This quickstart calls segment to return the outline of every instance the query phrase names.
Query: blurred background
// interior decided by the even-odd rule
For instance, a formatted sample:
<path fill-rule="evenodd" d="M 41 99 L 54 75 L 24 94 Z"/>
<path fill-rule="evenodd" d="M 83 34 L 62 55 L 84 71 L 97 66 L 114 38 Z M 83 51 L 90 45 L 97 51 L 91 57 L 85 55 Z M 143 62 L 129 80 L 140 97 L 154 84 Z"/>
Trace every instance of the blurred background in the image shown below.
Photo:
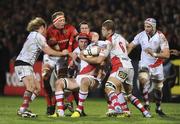
<path fill-rule="evenodd" d="M 26 30 L 27 23 L 34 17 L 38 16 L 43 17 L 50 25 L 51 21 L 51 15 L 56 11 L 60 10 L 64 12 L 68 23 L 74 25 L 78 29 L 79 23 L 85 19 L 90 25 L 91 31 L 97 31 L 100 35 L 101 26 L 102 22 L 107 19 L 111 19 L 115 21 L 116 25 L 116 32 L 121 34 L 130 42 L 132 41 L 134 36 L 138 33 L 143 30 L 144 20 L 149 17 L 153 17 L 157 20 L 157 24 L 158 30 L 162 31 L 165 35 L 169 42 L 170 49 L 175 49 L 180 51 L 180 0 L 114 0 L 0 0 L 0 10 L 1 14 L 0 19 L 0 81 L 0 95 L 8 95 L 8 93 L 4 91 L 5 85 L 10 86 L 13 84 L 14 78 L 12 72 L 10 72 L 10 64 L 16 57 L 20 51 L 25 41 L 28 34 Z M 180 94 L 180 78 L 179 74 L 180 70 L 179 63 L 180 65 L 180 57 L 172 55 L 169 60 L 166 61 L 164 65 L 165 67 L 165 74 L 167 79 L 165 84 L 164 91 L 164 101 L 176 101 L 180 102 L 179 96 Z M 137 84 L 136 86 L 137 72 L 137 65 L 139 60 L 140 52 L 140 47 L 137 47 L 130 55 L 131 59 L 132 59 L 135 70 L 134 89 L 134 93 L 138 95 Z M 101 96 L 102 90 L 96 92 L 91 96 Z M 41 61 L 43 57 L 39 57 L 39 61 Z"/>

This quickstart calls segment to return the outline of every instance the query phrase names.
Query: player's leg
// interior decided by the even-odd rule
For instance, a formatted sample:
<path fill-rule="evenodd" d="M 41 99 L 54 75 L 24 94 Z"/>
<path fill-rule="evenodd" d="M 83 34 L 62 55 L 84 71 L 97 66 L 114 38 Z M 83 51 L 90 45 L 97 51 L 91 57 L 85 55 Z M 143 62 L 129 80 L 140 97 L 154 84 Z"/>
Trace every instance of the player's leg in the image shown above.
<path fill-rule="evenodd" d="M 55 111 L 51 111 L 53 110 L 51 109 L 53 105 L 52 104 L 52 93 L 53 95 L 52 89 L 50 83 L 50 79 L 52 72 L 53 69 L 49 64 L 45 63 L 47 64 L 43 64 L 42 71 L 43 86 L 45 97 L 47 104 L 47 110 L 46 114 L 49 115 L 53 114 L 54 112 Z"/>
<path fill-rule="evenodd" d="M 36 78 L 34 81 L 35 85 L 35 89 L 32 94 L 31 98 L 31 102 L 32 101 L 39 95 L 41 87 L 40 89 L 40 83 Z"/>
<path fill-rule="evenodd" d="M 142 113 L 144 117 L 150 118 L 151 117 L 151 113 L 150 115 L 149 111 L 147 111 L 141 103 L 139 99 L 135 96 L 132 94 L 132 85 L 124 83 L 123 85 L 126 93 L 127 93 L 127 96 L 128 98 L 135 107 L 139 109 Z"/>
<path fill-rule="evenodd" d="M 162 110 L 161 105 L 163 93 L 162 92 L 164 77 L 163 70 L 163 66 L 161 65 L 157 67 L 156 67 L 151 70 L 152 75 L 151 78 L 152 82 L 154 85 L 154 96 L 156 104 L 156 113 L 161 116 L 165 116 L 165 114 Z"/>
<path fill-rule="evenodd" d="M 125 98 L 125 92 L 121 90 L 121 92 L 117 94 L 118 96 L 118 102 L 119 102 L 122 109 L 123 113 L 126 113 L 124 115 L 128 117 L 130 117 L 130 113 L 131 115 L 129 108 L 128 107 L 127 100 Z"/>
<path fill-rule="evenodd" d="M 75 118 L 77 117 L 79 117 L 83 114 L 81 114 L 83 110 L 84 106 L 85 105 L 83 105 L 88 95 L 89 90 L 96 89 L 99 84 L 99 82 L 93 78 L 91 77 L 84 77 L 79 81 L 81 81 L 80 85 L 79 94 L 79 98 L 78 105 L 75 112 L 71 115 L 71 117 Z"/>
<path fill-rule="evenodd" d="M 155 110 L 157 114 L 159 114 L 161 116 L 165 116 L 166 115 L 162 110 L 161 105 L 163 94 L 162 89 L 163 85 L 163 81 L 161 81 L 153 80 L 154 86 L 154 96 L 156 104 L 156 110 Z"/>
<path fill-rule="evenodd" d="M 55 84 L 56 85 L 55 88 L 56 86 L 55 94 L 57 109 L 57 113 L 56 113 L 53 115 L 49 117 L 56 117 L 60 116 L 63 117 L 64 115 L 64 91 L 65 89 L 74 90 L 78 88 L 79 87 L 78 85 L 74 79 L 61 78 L 57 80 Z"/>
<path fill-rule="evenodd" d="M 140 84 L 140 88 L 143 96 L 144 103 L 145 103 L 144 107 L 149 110 L 150 110 L 150 108 L 149 103 L 150 105 L 149 100 L 149 96 L 148 98 L 149 94 L 149 91 L 148 93 L 150 86 L 150 79 L 149 72 L 148 68 L 141 68 L 139 72 L 138 79 Z"/>
<path fill-rule="evenodd" d="M 109 109 L 107 113 L 106 112 L 107 116 L 109 116 L 109 113 L 114 113 L 112 114 L 116 113 L 114 114 L 122 113 L 122 110 L 120 104 L 118 100 L 118 95 L 116 94 L 120 91 L 119 87 L 120 89 L 120 85 L 121 83 L 117 78 L 113 77 L 110 76 L 108 79 L 108 80 L 105 85 L 105 92 L 108 98 L 108 100 L 110 104 L 110 106 L 114 107 L 114 110 L 116 111 L 112 112 L 108 112 L 112 110 Z M 110 115 L 111 117 L 111 114 Z"/>
<path fill-rule="evenodd" d="M 78 101 L 78 105 L 75 112 L 70 116 L 74 118 L 75 117 L 80 117 L 81 114 L 84 107 L 83 104 L 85 101 L 88 95 L 88 92 L 91 81 L 89 78 L 85 77 L 84 77 L 79 81 L 81 82 L 80 85 L 79 93 L 78 97 L 79 95 Z"/>
<path fill-rule="evenodd" d="M 74 110 L 73 104 L 74 98 L 73 94 L 71 90 L 65 90 L 64 93 L 65 91 L 65 95 L 64 106 L 64 110 L 68 109 L 69 111 L 73 113 L 74 111 Z"/>
<path fill-rule="evenodd" d="M 15 69 L 16 73 L 18 76 L 20 80 L 22 80 L 24 84 L 26 89 L 23 96 L 23 102 L 20 107 L 17 114 L 22 117 L 37 117 L 37 115 L 28 110 L 30 102 L 31 102 L 31 98 L 34 91 L 36 90 L 35 77 L 33 70 L 34 69 L 30 66 L 16 66 Z"/>

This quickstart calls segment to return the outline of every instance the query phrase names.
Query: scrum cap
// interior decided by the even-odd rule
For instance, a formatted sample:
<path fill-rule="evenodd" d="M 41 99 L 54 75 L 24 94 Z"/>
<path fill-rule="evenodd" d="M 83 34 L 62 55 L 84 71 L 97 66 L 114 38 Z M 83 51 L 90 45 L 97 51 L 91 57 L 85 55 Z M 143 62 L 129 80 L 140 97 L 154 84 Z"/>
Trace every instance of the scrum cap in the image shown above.
<path fill-rule="evenodd" d="M 153 18 L 148 18 L 143 22 L 149 24 L 153 27 L 153 31 L 155 32 L 156 30 L 156 20 Z"/>

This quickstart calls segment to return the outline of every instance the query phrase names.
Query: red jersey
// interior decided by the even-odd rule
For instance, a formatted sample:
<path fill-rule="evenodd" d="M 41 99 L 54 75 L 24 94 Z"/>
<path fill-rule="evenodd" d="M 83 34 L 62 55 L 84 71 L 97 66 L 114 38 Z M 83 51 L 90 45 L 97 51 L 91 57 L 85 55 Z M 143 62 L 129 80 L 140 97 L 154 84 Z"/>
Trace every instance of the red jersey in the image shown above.
<path fill-rule="evenodd" d="M 65 49 L 68 49 L 69 52 L 71 52 L 75 49 L 74 47 L 76 43 L 75 37 L 79 34 L 78 33 L 74 26 L 73 26 L 69 24 L 65 24 L 64 28 L 62 29 L 57 29 L 54 25 L 50 25 L 47 30 L 47 41 L 53 41 L 53 44 L 58 44 L 59 46 L 61 51 Z"/>

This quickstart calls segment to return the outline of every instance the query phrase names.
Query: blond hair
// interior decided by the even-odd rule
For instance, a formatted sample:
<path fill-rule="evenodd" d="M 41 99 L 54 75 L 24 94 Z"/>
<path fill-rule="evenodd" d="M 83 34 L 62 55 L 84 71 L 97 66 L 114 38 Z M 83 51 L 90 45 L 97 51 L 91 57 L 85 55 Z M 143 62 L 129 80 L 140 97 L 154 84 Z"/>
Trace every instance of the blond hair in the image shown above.
<path fill-rule="evenodd" d="M 31 20 L 28 24 L 27 29 L 26 27 L 27 31 L 31 32 L 32 31 L 36 31 L 37 30 L 42 26 L 46 27 L 47 24 L 46 24 L 45 20 L 40 17 L 36 17 L 36 18 Z"/>
<path fill-rule="evenodd" d="M 113 21 L 111 20 L 105 20 L 107 21 L 103 22 L 102 27 L 104 27 L 108 30 L 112 30 L 112 32 L 115 32 L 115 25 Z"/>
<path fill-rule="evenodd" d="M 63 16 L 64 16 L 64 12 L 60 11 L 57 11 L 59 12 L 55 12 L 52 16 L 51 19 L 53 20 L 57 17 L 62 15 Z"/>

